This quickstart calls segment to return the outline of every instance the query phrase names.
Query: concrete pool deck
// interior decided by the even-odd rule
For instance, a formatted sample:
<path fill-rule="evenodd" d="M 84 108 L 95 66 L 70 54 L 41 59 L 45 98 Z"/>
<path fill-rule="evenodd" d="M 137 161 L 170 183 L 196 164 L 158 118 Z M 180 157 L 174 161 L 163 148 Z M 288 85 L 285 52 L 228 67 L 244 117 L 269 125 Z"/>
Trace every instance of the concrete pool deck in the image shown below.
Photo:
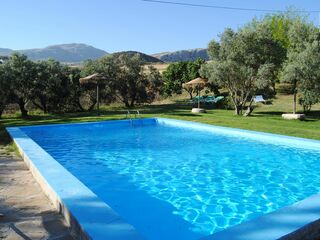
<path fill-rule="evenodd" d="M 15 153 L 9 153 L 5 148 L 0 146 L 0 213 L 3 214 L 0 218 L 0 239 L 17 240 L 21 240 L 50 239 L 71 240 L 73 239 L 69 232 L 68 228 L 62 215 L 58 213 L 50 201 L 43 192 L 40 186 L 33 177 L 25 164 L 20 157 L 16 156 Z"/>

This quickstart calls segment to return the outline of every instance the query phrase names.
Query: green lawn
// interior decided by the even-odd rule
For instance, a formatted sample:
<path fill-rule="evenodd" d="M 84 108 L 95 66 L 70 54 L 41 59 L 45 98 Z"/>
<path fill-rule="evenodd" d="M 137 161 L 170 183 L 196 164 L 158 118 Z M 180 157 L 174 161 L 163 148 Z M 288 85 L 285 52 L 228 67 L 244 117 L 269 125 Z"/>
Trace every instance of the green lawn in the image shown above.
<path fill-rule="evenodd" d="M 249 117 L 235 116 L 232 110 L 213 109 L 209 109 L 207 114 L 194 114 L 190 113 L 191 107 L 180 103 L 157 104 L 135 108 L 140 110 L 142 117 L 160 117 L 173 118 L 211 124 L 246 129 L 274 133 L 320 140 L 320 105 L 315 106 L 313 111 L 306 121 L 290 120 L 283 120 L 280 115 L 284 112 L 290 112 L 291 106 L 290 96 L 280 96 L 269 105 L 258 104 L 254 111 L 253 116 Z M 0 144 L 5 145 L 10 144 L 10 140 L 5 130 L 5 127 L 12 126 L 46 124 L 67 123 L 96 121 L 121 119 L 125 118 L 125 109 L 120 107 L 110 107 L 104 106 L 99 117 L 96 112 L 88 113 L 77 113 L 58 115 L 46 115 L 33 113 L 28 119 L 23 119 L 18 116 L 5 115 L 0 121 Z"/>

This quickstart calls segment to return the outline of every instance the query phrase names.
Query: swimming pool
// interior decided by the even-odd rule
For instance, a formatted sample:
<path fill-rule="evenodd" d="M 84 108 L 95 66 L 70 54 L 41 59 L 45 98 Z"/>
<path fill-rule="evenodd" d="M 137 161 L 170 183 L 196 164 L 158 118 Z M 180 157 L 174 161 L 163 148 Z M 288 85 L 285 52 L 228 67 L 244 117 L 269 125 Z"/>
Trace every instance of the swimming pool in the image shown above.
<path fill-rule="evenodd" d="M 125 120 L 78 124 L 51 125 L 19 128 L 23 133 L 49 154 L 69 172 L 86 186 L 100 199 L 107 204 L 146 239 L 154 240 L 167 239 L 177 239 L 194 240 L 210 235 L 292 204 L 320 191 L 320 163 L 320 146 L 319 141 L 306 140 L 281 136 L 213 126 L 182 121 L 157 118 L 132 121 Z"/>

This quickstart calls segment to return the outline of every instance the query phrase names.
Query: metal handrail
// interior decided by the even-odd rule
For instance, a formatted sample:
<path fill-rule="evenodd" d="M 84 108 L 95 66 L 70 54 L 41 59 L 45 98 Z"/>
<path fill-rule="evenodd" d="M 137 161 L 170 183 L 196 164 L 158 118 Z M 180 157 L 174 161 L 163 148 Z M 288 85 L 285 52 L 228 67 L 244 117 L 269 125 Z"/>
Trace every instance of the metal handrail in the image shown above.
<path fill-rule="evenodd" d="M 133 122 L 132 113 L 128 110 L 127 110 L 126 115 L 126 119 L 130 119 L 131 126 L 132 124 L 133 126 Z M 134 119 L 142 119 L 140 113 L 140 111 L 139 110 L 135 110 L 134 115 Z"/>
<path fill-rule="evenodd" d="M 129 119 L 133 119 L 131 117 L 131 114 L 129 110 L 127 110 L 126 115 L 126 119 L 131 118 Z"/>
<path fill-rule="evenodd" d="M 135 114 L 135 118 L 137 118 L 137 115 L 139 119 L 140 117 L 141 119 L 140 114 L 139 110 L 136 110 Z"/>

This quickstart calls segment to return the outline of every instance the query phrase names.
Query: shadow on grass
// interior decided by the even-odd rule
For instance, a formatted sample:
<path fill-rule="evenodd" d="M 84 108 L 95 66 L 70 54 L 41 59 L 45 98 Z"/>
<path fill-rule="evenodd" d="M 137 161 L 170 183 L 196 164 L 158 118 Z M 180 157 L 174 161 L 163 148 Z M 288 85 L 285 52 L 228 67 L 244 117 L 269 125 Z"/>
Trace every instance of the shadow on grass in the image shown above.
<path fill-rule="evenodd" d="M 274 115 L 275 116 L 280 116 L 285 112 L 281 111 L 267 111 L 269 112 L 263 111 L 255 111 L 254 113 L 258 115 L 263 117 L 264 116 Z M 320 111 L 316 110 L 318 111 L 313 111 L 306 113 L 307 118 L 309 118 L 320 119 Z M 297 112 L 300 113 L 302 114 L 302 112 Z"/>
<path fill-rule="evenodd" d="M 203 116 L 199 114 L 185 113 L 172 113 L 169 115 L 179 116 L 184 117 L 182 116 L 187 117 L 201 117 Z"/>

